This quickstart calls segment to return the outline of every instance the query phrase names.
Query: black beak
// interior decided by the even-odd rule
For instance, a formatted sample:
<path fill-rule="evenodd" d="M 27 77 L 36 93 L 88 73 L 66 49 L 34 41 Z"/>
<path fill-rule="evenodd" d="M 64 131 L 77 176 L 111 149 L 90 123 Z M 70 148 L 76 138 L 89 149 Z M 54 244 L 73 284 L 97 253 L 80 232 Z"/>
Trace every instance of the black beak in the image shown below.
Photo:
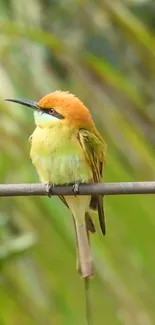
<path fill-rule="evenodd" d="M 5 101 L 8 101 L 20 104 L 26 106 L 31 107 L 33 109 L 38 110 L 39 108 L 37 104 L 37 102 L 29 101 L 31 100 L 17 99 L 5 99 Z"/>

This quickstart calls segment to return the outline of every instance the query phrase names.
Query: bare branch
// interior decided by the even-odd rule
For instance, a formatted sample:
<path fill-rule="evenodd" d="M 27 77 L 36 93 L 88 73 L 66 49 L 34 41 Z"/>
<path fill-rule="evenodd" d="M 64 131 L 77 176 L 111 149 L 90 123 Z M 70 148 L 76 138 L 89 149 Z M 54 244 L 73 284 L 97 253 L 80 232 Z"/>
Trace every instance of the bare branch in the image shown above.
<path fill-rule="evenodd" d="M 155 194 L 155 182 L 123 182 L 119 183 L 110 183 L 88 184 L 83 184 L 79 185 L 79 195 L 101 194 L 106 195 L 112 195 L 135 194 Z M 13 196 L 43 196 L 47 194 L 47 184 L 0 184 L 0 197 Z M 64 185 L 62 186 L 56 186 L 52 187 L 51 194 L 56 196 L 61 195 L 73 195 L 73 185 Z"/>

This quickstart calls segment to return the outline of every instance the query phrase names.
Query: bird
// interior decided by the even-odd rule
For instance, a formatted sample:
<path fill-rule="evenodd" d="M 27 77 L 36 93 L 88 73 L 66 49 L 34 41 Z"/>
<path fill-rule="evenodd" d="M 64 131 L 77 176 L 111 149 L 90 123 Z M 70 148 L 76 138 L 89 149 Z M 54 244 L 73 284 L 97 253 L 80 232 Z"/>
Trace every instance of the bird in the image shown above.
<path fill-rule="evenodd" d="M 77 251 L 77 268 L 80 274 L 84 278 L 88 278 L 94 276 L 94 270 L 90 245 L 89 233 L 95 233 L 96 229 L 94 223 L 90 214 L 90 210 L 94 210 L 98 211 L 99 223 L 103 236 L 106 232 L 103 199 L 103 195 L 77 195 L 80 183 L 100 183 L 103 178 L 103 173 L 106 162 L 106 145 L 105 141 L 97 129 L 88 109 L 80 99 L 68 91 L 56 90 L 44 96 L 38 101 L 34 101 L 22 99 L 5 99 L 5 100 L 33 108 L 34 114 L 34 119 L 36 127 L 30 138 L 31 145 L 30 154 L 32 162 L 35 167 L 41 182 L 50 185 L 56 185 L 73 184 L 73 195 L 58 196 L 69 209 L 73 217 L 76 235 Z"/>

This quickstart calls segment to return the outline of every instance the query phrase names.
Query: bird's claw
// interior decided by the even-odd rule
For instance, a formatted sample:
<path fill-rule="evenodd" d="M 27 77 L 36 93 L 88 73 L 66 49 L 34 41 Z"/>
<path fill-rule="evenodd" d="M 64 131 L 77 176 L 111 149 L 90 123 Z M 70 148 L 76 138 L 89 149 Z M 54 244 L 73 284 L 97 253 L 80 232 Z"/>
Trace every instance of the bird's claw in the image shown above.
<path fill-rule="evenodd" d="M 46 185 L 46 195 L 50 198 L 51 198 L 52 190 L 54 186 L 55 185 L 50 182 L 49 181 Z"/>
<path fill-rule="evenodd" d="M 75 196 L 78 194 L 79 194 L 79 187 L 80 183 L 78 182 L 77 182 L 73 184 L 73 188 L 72 189 Z"/>

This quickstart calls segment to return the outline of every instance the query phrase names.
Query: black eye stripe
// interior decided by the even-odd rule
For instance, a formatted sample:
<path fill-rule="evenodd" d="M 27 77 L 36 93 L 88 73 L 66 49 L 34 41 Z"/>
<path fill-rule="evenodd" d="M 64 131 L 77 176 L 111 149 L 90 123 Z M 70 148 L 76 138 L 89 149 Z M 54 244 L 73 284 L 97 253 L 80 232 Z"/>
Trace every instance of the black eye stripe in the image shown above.
<path fill-rule="evenodd" d="M 54 110 L 54 114 L 51 114 L 54 116 L 59 119 L 64 119 L 65 117 L 61 114 L 55 111 Z"/>
<path fill-rule="evenodd" d="M 55 117 L 59 119 L 64 119 L 65 117 L 61 114 L 57 112 L 54 108 L 50 108 L 48 109 L 41 109 L 42 111 L 43 112 Z M 51 111 L 52 109 L 52 113 Z"/>

